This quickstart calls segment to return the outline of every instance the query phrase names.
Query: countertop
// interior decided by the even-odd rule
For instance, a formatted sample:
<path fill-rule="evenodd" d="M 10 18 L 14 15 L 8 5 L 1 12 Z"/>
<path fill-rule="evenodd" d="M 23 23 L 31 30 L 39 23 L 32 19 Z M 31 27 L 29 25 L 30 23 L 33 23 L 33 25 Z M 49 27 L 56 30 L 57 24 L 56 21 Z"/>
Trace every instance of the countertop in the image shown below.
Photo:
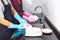
<path fill-rule="evenodd" d="M 54 33 L 54 31 L 52 34 L 48 35 L 43 34 L 41 37 L 28 37 L 24 36 L 20 39 L 23 40 L 58 40 L 58 39 Z M 44 25 L 45 23 L 45 28 L 50 28 L 45 21 Z"/>

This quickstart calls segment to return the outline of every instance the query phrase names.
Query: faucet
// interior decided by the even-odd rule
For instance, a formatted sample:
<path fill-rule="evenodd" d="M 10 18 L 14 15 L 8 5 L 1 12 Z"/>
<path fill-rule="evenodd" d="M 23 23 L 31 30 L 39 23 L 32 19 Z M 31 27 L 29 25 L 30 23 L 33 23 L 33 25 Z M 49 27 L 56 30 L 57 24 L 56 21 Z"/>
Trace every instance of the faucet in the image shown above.
<path fill-rule="evenodd" d="M 36 6 L 34 10 L 35 11 L 38 9 L 36 8 L 41 8 L 42 10 L 42 14 L 43 18 L 39 20 L 42 25 L 43 23 L 43 28 L 45 28 L 44 21 L 44 17 L 43 10 L 41 6 Z M 42 23 L 42 21 L 43 21 L 43 22 Z"/>
<path fill-rule="evenodd" d="M 40 6 L 36 6 L 34 10 L 35 11 L 38 9 L 36 8 L 41 8 L 42 10 L 42 7 Z"/>

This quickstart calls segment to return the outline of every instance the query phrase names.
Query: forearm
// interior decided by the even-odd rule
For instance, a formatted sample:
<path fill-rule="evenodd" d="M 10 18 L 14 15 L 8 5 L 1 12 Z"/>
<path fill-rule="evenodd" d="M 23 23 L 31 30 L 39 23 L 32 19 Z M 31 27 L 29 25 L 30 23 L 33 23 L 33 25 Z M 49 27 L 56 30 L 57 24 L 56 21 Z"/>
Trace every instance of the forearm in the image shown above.
<path fill-rule="evenodd" d="M 9 27 L 10 23 L 9 21 L 3 18 L 0 18 L 0 24 L 4 25 L 8 27 Z"/>
<path fill-rule="evenodd" d="M 23 28 L 22 24 L 18 25 L 19 24 L 14 24 L 3 18 L 0 18 L 0 24 L 7 26 L 9 28 L 14 28 L 12 29 L 16 28 L 19 29 L 23 29 Z"/>
<path fill-rule="evenodd" d="M 12 7 L 11 6 L 11 10 L 14 15 L 16 12 L 16 10 Z"/>
<path fill-rule="evenodd" d="M 20 22 L 21 24 L 22 20 L 22 19 L 14 8 L 13 7 L 11 8 L 13 15 L 14 13 L 14 18 Z"/>

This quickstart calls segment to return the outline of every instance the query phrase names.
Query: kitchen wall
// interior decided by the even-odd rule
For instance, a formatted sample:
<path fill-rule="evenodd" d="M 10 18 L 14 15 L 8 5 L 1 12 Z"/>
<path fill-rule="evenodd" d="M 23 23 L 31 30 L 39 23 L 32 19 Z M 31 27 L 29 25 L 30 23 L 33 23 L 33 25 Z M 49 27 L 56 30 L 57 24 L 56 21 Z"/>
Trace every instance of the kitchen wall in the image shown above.
<path fill-rule="evenodd" d="M 22 0 L 23 2 L 23 10 L 27 11 L 31 13 L 41 13 L 41 8 L 37 8 L 37 9 L 38 10 L 34 11 L 36 7 L 37 6 L 41 6 L 41 0 Z"/>
<path fill-rule="evenodd" d="M 44 6 L 42 6 L 45 14 L 46 16 L 49 20 L 55 27 L 60 33 L 60 0 L 42 0 L 42 5 Z"/>

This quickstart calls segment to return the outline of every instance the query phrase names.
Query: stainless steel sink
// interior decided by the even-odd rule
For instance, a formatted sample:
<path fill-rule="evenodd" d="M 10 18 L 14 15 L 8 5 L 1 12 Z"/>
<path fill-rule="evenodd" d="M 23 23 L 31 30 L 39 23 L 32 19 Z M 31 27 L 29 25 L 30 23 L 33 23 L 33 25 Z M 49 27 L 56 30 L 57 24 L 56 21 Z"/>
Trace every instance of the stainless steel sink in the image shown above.
<path fill-rule="evenodd" d="M 42 13 L 33 13 L 31 14 L 35 15 L 39 17 L 39 20 L 34 23 L 43 23 L 44 21 L 44 14 Z"/>
<path fill-rule="evenodd" d="M 33 27 L 36 27 L 43 28 L 43 23 L 40 23 L 40 18 L 39 20 L 33 23 L 32 24 Z"/>
<path fill-rule="evenodd" d="M 36 27 L 43 28 L 44 26 L 44 16 L 43 16 L 41 12 L 41 14 L 37 13 L 32 13 L 33 15 L 37 15 L 39 18 L 40 19 L 35 22 L 31 24 L 33 25 L 31 26 Z"/>
<path fill-rule="evenodd" d="M 43 24 L 32 24 L 33 27 L 36 27 L 43 28 Z"/>

